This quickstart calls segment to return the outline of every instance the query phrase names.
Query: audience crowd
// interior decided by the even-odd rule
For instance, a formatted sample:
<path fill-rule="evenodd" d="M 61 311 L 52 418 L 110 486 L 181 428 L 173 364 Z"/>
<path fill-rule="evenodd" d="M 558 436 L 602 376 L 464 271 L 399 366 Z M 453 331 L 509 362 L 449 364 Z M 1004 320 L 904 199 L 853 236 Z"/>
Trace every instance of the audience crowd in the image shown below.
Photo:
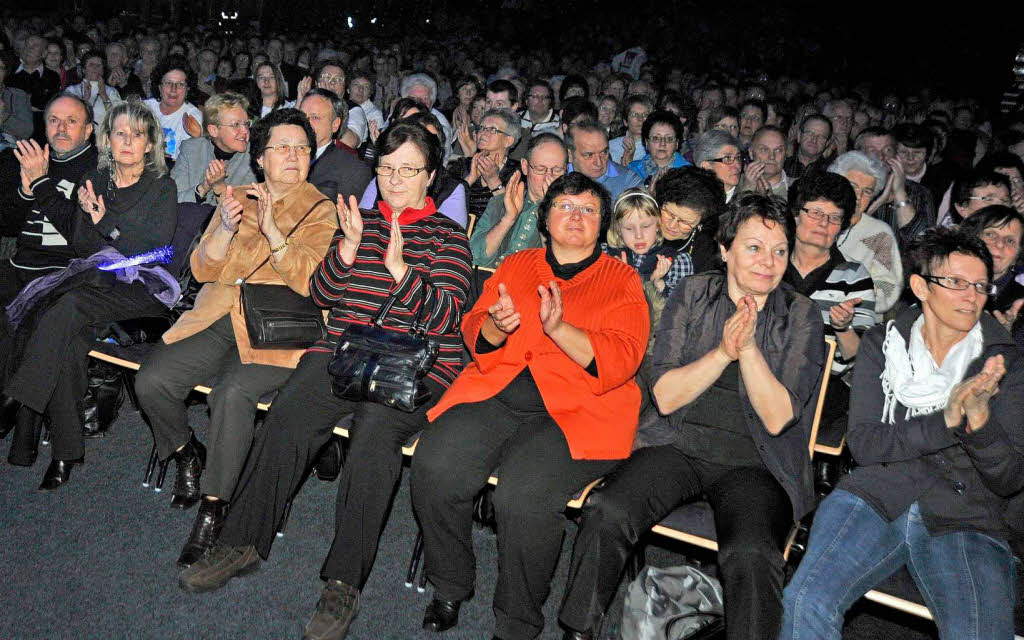
<path fill-rule="evenodd" d="M 93 20 L 78 14 L 3 20 L 0 36 L 0 229 L 6 239 L 0 270 L 0 435 L 12 433 L 8 462 L 33 466 L 46 423 L 54 445 L 40 490 L 67 484 L 87 450 L 81 409 L 88 397 L 88 353 L 109 323 L 147 316 L 173 317 L 134 380 L 160 459 L 176 465 L 172 507 L 199 511 L 178 560 L 182 590 L 208 592 L 260 567 L 303 480 L 330 455 L 333 426 L 350 415 L 349 450 L 340 474 L 334 540 L 320 573 L 324 586 L 303 637 L 343 639 L 357 613 L 374 605 L 360 600 L 401 471 L 402 448 L 420 437 L 411 468 L 412 503 L 423 532 L 424 569 L 435 590 L 422 626 L 437 633 L 457 626 L 460 604 L 474 594 L 473 501 L 493 474 L 499 570 L 493 601 L 496 639 L 538 637 L 563 535 L 565 501 L 597 482 L 581 513 L 558 621 L 567 639 L 594 638 L 638 539 L 680 505 L 704 498 L 714 515 L 728 638 L 839 638 L 847 608 L 886 577 L 906 565 L 945 639 L 1010 637 L 1024 522 L 1024 116 L 998 116 L 974 96 L 742 70 L 699 72 L 637 47 L 574 54 L 470 39 L 342 38 L 325 30 L 246 32 L 133 24 L 128 17 Z M 375 325 L 398 336 L 418 330 L 438 348 L 413 411 L 333 394 L 328 364 L 350 330 Z M 326 329 L 309 347 L 266 348 L 253 341 L 241 284 L 277 285 L 321 309 Z M 815 424 L 847 441 L 854 468 L 826 491 L 817 488 L 808 448 Z M 787 586 L 783 551 L 793 523 L 815 512 L 806 552 Z M 185 396 L 213 380 L 206 445 L 188 425 Z M 177 267 L 147 255 L 129 265 L 106 265 L 165 247 L 178 247 Z M 277 392 L 261 430 L 254 429 L 258 402 Z"/>

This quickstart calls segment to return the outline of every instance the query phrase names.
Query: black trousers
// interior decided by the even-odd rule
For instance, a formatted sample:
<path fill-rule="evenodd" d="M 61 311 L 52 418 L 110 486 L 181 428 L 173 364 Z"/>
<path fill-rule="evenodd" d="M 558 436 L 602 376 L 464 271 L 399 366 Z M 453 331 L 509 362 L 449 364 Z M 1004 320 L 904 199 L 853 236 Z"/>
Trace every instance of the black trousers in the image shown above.
<path fill-rule="evenodd" d="M 500 478 L 493 497 L 498 537 L 498 577 L 493 604 L 496 620 L 495 635 L 506 640 L 537 637 L 544 625 L 542 606 L 550 590 L 550 583 L 560 553 L 566 522 L 563 512 L 568 498 L 615 465 L 617 461 L 573 459 L 562 431 L 546 411 L 525 411 L 509 401 L 504 392 L 484 402 L 454 406 L 423 432 L 413 460 L 411 484 L 413 503 L 424 536 L 425 570 L 435 589 L 435 597 L 447 600 L 464 600 L 474 591 L 475 565 L 471 536 L 473 499 L 493 472 Z"/>
<path fill-rule="evenodd" d="M 426 412 L 440 397 L 445 389 L 429 381 L 433 398 L 413 414 L 367 402 L 351 402 L 333 397 L 327 366 L 332 354 L 307 352 L 274 401 L 263 427 L 258 433 L 241 475 L 220 539 L 231 546 L 254 545 L 262 557 L 267 557 L 287 504 L 294 495 L 321 447 L 326 443 L 339 419 L 354 411 L 347 458 L 338 482 L 335 536 L 321 572 L 323 578 L 340 580 L 356 588 L 362 588 L 372 568 L 379 540 L 400 475 L 402 446 L 423 427 Z"/>
<path fill-rule="evenodd" d="M 165 309 L 139 282 L 129 284 L 118 282 L 111 276 L 94 280 L 89 285 L 71 289 L 56 299 L 40 317 L 13 374 L 7 379 L 4 393 L 39 413 L 45 413 L 50 417 L 52 457 L 63 460 L 81 458 L 84 454 L 82 422 L 79 405 L 88 386 L 88 367 L 87 356 L 98 332 L 111 322 L 162 313 Z M 10 344 L 0 344 L 0 349 L 8 349 Z"/>
<path fill-rule="evenodd" d="M 191 433 L 184 400 L 195 385 L 213 383 L 213 389 L 207 400 L 210 411 L 210 426 L 207 436 L 207 465 L 202 477 L 203 493 L 226 500 L 231 497 L 254 438 L 257 407 L 260 397 L 282 387 L 292 373 L 292 368 L 241 362 L 229 314 L 225 315 L 205 330 L 169 345 L 159 341 L 136 375 L 135 388 L 141 407 L 149 419 L 159 456 L 164 460 L 187 443 Z"/>
<path fill-rule="evenodd" d="M 16 268 L 10 264 L 10 260 L 2 259 L 0 262 L 0 306 L 4 307 L 12 301 L 24 287 L 27 283 L 36 278 L 44 276 L 54 272 L 55 270 L 30 271 Z"/>
<path fill-rule="evenodd" d="M 640 449 L 610 474 L 602 488 L 591 495 L 584 510 L 573 552 L 567 587 L 559 618 L 567 627 L 581 631 L 592 630 L 615 595 L 626 561 L 639 538 L 680 504 L 706 495 L 714 512 L 728 639 L 762 640 L 778 636 L 782 611 L 781 601 L 784 576 L 783 545 L 793 522 L 789 497 L 767 469 L 752 467 L 727 467 L 692 459 L 671 445 Z"/>

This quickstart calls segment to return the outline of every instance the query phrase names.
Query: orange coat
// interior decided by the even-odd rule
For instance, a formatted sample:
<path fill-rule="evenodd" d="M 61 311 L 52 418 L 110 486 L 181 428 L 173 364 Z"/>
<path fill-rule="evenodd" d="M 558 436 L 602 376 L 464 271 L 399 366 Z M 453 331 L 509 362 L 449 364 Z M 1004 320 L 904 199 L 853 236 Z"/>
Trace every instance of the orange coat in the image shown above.
<path fill-rule="evenodd" d="M 626 264 L 602 254 L 595 263 L 568 281 L 557 280 L 546 262 L 544 249 L 528 249 L 507 257 L 486 284 L 479 300 L 462 321 L 463 338 L 474 358 L 434 408 L 427 413 L 431 422 L 455 404 L 484 401 L 496 395 L 529 366 L 548 412 L 563 431 L 573 459 L 623 459 L 629 455 L 637 426 L 641 395 L 634 378 L 645 352 L 649 330 L 648 308 L 637 273 Z M 598 377 L 592 376 L 572 360 L 544 333 L 539 317 L 540 302 L 537 286 L 555 279 L 563 295 L 563 320 L 587 333 L 595 354 Z M 496 302 L 498 284 L 504 282 L 521 316 L 521 325 L 498 350 L 478 355 L 475 346 L 489 307 Z"/>

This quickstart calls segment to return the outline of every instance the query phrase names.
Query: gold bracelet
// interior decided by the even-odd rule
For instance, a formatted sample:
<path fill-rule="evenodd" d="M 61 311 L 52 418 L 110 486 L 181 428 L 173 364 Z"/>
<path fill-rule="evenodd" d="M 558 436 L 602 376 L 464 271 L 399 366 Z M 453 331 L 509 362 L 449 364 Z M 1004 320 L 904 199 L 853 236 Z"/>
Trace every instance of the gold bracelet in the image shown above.
<path fill-rule="evenodd" d="M 271 248 L 271 254 L 275 254 L 284 249 L 288 246 L 288 239 L 286 238 L 284 242 L 282 244 L 275 248 Z"/>

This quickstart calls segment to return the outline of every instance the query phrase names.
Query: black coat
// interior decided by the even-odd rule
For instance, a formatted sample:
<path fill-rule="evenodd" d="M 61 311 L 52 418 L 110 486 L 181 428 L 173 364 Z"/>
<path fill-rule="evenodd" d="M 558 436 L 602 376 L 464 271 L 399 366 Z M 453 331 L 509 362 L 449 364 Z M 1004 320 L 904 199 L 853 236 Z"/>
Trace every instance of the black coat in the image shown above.
<path fill-rule="evenodd" d="M 342 195 L 346 205 L 350 196 L 355 196 L 359 200 L 373 176 L 372 169 L 353 154 L 340 150 L 333 144 L 329 144 L 322 155 L 313 161 L 307 180 L 327 197 L 335 201 L 338 195 Z"/>

